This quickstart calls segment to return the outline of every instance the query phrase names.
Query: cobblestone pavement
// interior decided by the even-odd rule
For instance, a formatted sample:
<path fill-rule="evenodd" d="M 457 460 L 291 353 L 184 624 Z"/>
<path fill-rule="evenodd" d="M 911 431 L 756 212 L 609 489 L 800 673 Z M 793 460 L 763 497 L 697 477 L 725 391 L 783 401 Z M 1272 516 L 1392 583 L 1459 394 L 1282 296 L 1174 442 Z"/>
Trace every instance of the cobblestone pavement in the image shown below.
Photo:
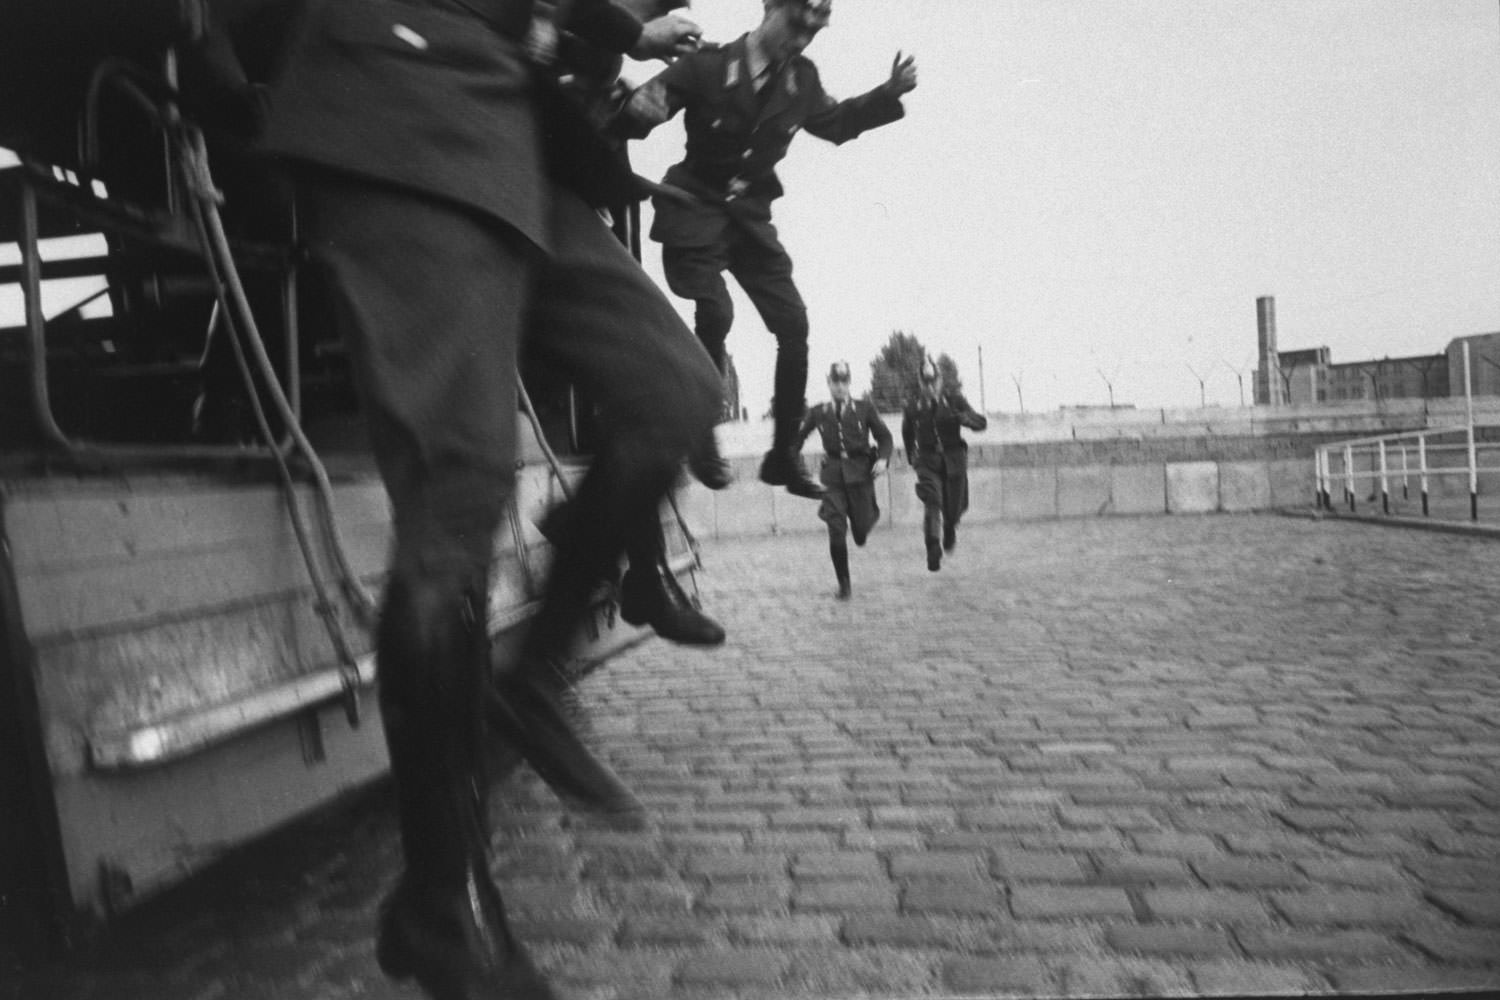
<path fill-rule="evenodd" d="M 661 816 L 656 832 L 621 835 L 570 818 L 527 771 L 508 780 L 497 803 L 496 870 L 519 931 L 570 998 L 1297 993 L 1500 987 L 1500 545 L 1490 540 L 1276 516 L 1199 516 L 964 526 L 956 555 L 930 574 L 915 532 L 882 530 L 854 557 L 855 599 L 837 602 L 821 534 L 711 543 L 702 595 L 732 636 L 724 649 L 706 653 L 647 642 L 584 683 L 601 746 Z M 373 915 L 399 856 L 387 792 L 379 789 L 281 834 L 131 917 L 113 937 L 0 995 L 57 998 L 417 997 L 383 978 L 373 959 Z"/>

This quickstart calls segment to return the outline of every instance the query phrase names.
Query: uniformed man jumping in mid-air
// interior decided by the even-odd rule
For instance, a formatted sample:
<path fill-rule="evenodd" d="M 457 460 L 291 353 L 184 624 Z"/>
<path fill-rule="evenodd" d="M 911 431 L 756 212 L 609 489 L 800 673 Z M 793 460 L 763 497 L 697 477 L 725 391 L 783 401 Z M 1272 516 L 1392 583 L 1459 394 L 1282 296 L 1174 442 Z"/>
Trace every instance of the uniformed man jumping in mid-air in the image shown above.
<path fill-rule="evenodd" d="M 875 479 L 885 471 L 893 449 L 893 438 L 869 399 L 851 399 L 849 366 L 845 361 L 832 364 L 827 380 L 832 401 L 813 406 L 800 426 L 796 440 L 797 449 L 814 430 L 819 431 L 825 454 L 820 476 L 825 491 L 818 515 L 828 526 L 830 554 L 838 584 L 837 597 L 846 600 L 852 595 L 847 538 L 851 531 L 856 545 L 862 547 L 880 515 L 875 492 Z"/>
<path fill-rule="evenodd" d="M 640 136 L 685 108 L 686 156 L 664 175 L 669 193 L 655 195 L 651 238 L 663 244 L 663 265 L 669 288 L 678 296 L 696 301 L 695 331 L 722 374 L 733 309 L 722 272 L 733 274 L 778 342 L 772 410 L 774 428 L 772 445 L 760 467 L 760 480 L 800 496 L 819 498 L 823 491 L 802 466 L 794 441 L 806 403 L 808 328 L 806 307 L 792 279 L 792 264 L 771 221 L 771 202 L 784 192 L 774 170 L 800 129 L 837 145 L 904 116 L 900 97 L 917 86 L 915 59 L 897 54 L 888 79 L 864 95 L 838 102 L 824 91 L 815 65 L 801 53 L 829 20 L 832 0 L 764 0 L 764 20 L 756 29 L 723 47 L 706 47 L 681 58 L 635 92 L 625 110 L 622 128 Z"/>
<path fill-rule="evenodd" d="M 926 357 L 920 371 L 918 392 L 907 404 L 903 412 L 902 434 L 907 460 L 917 474 L 916 494 L 924 506 L 924 537 L 929 571 L 940 570 L 943 552 L 953 552 L 957 542 L 956 529 L 962 515 L 969 507 L 967 464 L 967 445 L 962 439 L 960 427 L 981 431 L 987 427 L 987 418 L 973 410 L 960 392 L 946 387 L 941 371 L 931 358 Z"/>

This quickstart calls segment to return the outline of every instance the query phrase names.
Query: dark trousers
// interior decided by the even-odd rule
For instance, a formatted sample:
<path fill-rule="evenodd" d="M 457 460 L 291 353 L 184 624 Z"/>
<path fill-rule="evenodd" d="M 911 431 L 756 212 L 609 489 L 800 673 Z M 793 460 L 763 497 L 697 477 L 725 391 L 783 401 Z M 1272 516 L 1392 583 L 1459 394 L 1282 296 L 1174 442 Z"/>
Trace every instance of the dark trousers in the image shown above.
<path fill-rule="evenodd" d="M 945 527 L 950 531 L 956 528 L 962 515 L 969 507 L 967 465 L 963 458 L 948 457 L 926 458 L 916 467 L 917 479 L 915 490 L 917 496 L 924 506 L 924 534 L 930 538 L 938 538 Z"/>
<path fill-rule="evenodd" d="M 818 515 L 826 523 L 831 543 L 841 543 L 851 529 L 856 545 L 863 546 L 880 516 L 874 479 L 848 481 L 839 472 L 837 462 L 831 461 L 824 464 L 820 478 L 827 491 L 820 504 Z"/>
<path fill-rule="evenodd" d="M 804 408 L 808 370 L 808 322 L 806 308 L 792 278 L 792 260 L 775 238 L 754 237 L 731 225 L 721 241 L 701 246 L 664 246 L 662 260 L 667 283 L 674 294 L 695 301 L 695 333 L 722 374 L 726 364 L 725 343 L 733 322 L 733 305 L 723 274 L 728 271 L 748 296 L 768 330 L 777 338 L 778 350 L 774 381 L 773 417 L 783 420 L 800 420 Z"/>
<path fill-rule="evenodd" d="M 691 442 L 711 426 L 719 406 L 719 380 L 708 357 L 667 301 L 594 212 L 569 193 L 557 192 L 551 218 L 554 255 L 544 258 L 506 226 L 450 204 L 342 175 L 311 172 L 306 178 L 306 235 L 313 258 L 325 270 L 362 398 L 372 449 L 394 510 L 395 545 L 376 653 L 384 709 L 401 722 L 387 734 L 398 785 L 417 804 L 403 812 L 403 837 L 431 804 L 421 795 L 425 784 L 454 782 L 453 768 L 474 764 L 472 752 L 440 753 L 438 747 L 477 746 L 476 682 L 483 668 L 482 609 L 495 536 L 513 489 L 517 418 L 516 361 L 521 347 L 578 382 L 600 406 L 602 441 L 578 494 L 576 526 L 557 546 L 546 596 L 527 643 L 551 649 L 569 642 L 582 622 L 592 578 L 617 562 L 634 535 L 650 526 Z M 420 870 L 434 851 L 457 859 L 457 821 L 424 832 L 416 857 L 408 837 L 407 867 Z"/>

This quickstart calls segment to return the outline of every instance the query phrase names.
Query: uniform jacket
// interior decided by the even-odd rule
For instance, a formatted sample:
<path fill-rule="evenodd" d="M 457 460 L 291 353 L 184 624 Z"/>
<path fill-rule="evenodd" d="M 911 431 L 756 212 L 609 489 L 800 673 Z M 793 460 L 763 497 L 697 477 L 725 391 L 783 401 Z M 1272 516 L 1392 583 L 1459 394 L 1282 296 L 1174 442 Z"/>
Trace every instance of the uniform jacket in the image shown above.
<path fill-rule="evenodd" d="M 937 463 L 945 458 L 962 463 L 966 458 L 967 444 L 962 440 L 960 429 L 966 427 L 980 432 L 987 427 L 987 418 L 973 411 L 961 393 L 945 392 L 932 401 L 921 397 L 909 402 L 903 411 L 902 436 L 908 462 L 914 466 Z"/>
<path fill-rule="evenodd" d="M 850 483 L 871 481 L 871 469 L 876 459 L 889 461 L 893 448 L 893 437 L 869 399 L 851 399 L 844 405 L 842 417 L 838 415 L 835 403 L 831 401 L 820 403 L 812 407 L 803 419 L 797 440 L 799 447 L 815 429 L 819 432 L 825 454 L 824 477 L 835 482 Z M 870 440 L 872 436 L 874 440 L 873 451 Z"/>
<path fill-rule="evenodd" d="M 397 185 L 459 204 L 509 224 L 538 246 L 545 247 L 548 204 L 542 132 L 533 75 L 522 45 L 532 14 L 532 0 L 467 0 L 461 5 L 431 0 L 312 0 L 271 98 L 270 118 L 262 146 L 269 153 Z M 629 23 L 601 18 L 596 28 L 612 48 L 628 49 L 640 35 L 640 23 L 629 17 Z M 606 4 L 608 0 L 575 0 L 579 10 Z"/>
<path fill-rule="evenodd" d="M 874 128 L 898 120 L 905 114 L 902 102 L 882 86 L 855 98 L 837 101 L 824 91 L 815 64 L 800 55 L 786 62 L 758 92 L 753 87 L 747 54 L 747 35 L 727 45 L 704 48 L 681 58 L 635 92 L 620 127 L 639 137 L 685 108 L 686 152 L 684 160 L 669 169 L 663 181 L 699 196 L 697 205 L 656 197 L 652 238 L 671 246 L 701 246 L 718 242 L 733 220 L 754 234 L 770 228 L 771 202 L 784 192 L 774 168 L 785 156 L 793 137 L 802 129 L 838 145 Z"/>

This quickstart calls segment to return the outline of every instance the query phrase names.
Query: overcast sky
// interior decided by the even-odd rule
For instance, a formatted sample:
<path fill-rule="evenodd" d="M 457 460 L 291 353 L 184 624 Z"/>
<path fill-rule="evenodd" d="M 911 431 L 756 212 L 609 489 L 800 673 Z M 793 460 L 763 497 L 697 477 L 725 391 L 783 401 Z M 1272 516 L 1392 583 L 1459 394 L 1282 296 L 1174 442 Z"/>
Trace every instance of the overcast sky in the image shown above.
<path fill-rule="evenodd" d="M 837 0 L 831 25 L 807 50 L 834 96 L 853 96 L 884 80 L 898 48 L 917 55 L 921 85 L 906 98 L 908 117 L 840 148 L 800 135 L 780 171 L 789 193 L 774 210 L 811 315 L 812 399 L 823 397 L 822 376 L 831 360 L 849 360 L 858 390 L 868 386 L 869 363 L 892 329 L 910 330 L 932 351 L 953 355 L 972 401 L 993 410 L 1039 410 L 1109 400 L 1147 407 L 1197 405 L 1202 375 L 1209 404 L 1237 405 L 1255 362 L 1255 297 L 1275 295 L 1282 349 L 1329 346 L 1335 361 L 1436 352 L 1455 336 L 1500 329 L 1500 0 Z M 753 414 L 769 401 L 775 342 L 739 295 L 730 345 Z M 711 40 L 730 41 L 759 21 L 762 0 L 695 0 L 693 12 Z M 682 154 L 681 123 L 673 121 L 636 147 L 636 169 L 656 178 Z M 18 296 L 0 291 L 0 312 L 16 323 Z M 647 245 L 647 268 L 660 280 L 658 246 Z M 654 69 L 633 65 L 627 74 L 641 81 Z"/>
<path fill-rule="evenodd" d="M 978 354 L 983 347 L 985 400 L 991 410 L 1017 410 L 1016 378 L 1027 410 L 1107 402 L 1107 375 L 1117 401 L 1146 406 L 1197 405 L 1202 374 L 1209 404 L 1238 405 L 1237 376 L 1254 367 L 1257 295 L 1275 295 L 1282 349 L 1328 345 L 1335 361 L 1436 352 L 1455 336 L 1500 329 L 1500 1 L 1481 0 L 836 0 L 831 26 L 808 48 L 831 94 L 850 97 L 882 81 L 898 48 L 917 55 L 921 85 L 907 99 L 907 118 L 838 148 L 801 135 L 780 172 L 789 192 L 774 211 L 811 314 L 812 398 L 821 398 L 828 362 L 847 358 L 859 388 L 868 384 L 868 363 L 893 328 L 911 330 L 932 350 L 954 356 L 973 403 L 979 403 Z M 774 342 L 741 296 L 730 344 L 753 413 L 769 398 Z M 695 0 L 693 11 L 711 40 L 728 41 L 759 21 L 761 0 Z M 635 166 L 654 178 L 681 155 L 682 136 L 676 121 L 637 146 Z M 658 247 L 652 244 L 647 264 L 659 278 Z"/>

